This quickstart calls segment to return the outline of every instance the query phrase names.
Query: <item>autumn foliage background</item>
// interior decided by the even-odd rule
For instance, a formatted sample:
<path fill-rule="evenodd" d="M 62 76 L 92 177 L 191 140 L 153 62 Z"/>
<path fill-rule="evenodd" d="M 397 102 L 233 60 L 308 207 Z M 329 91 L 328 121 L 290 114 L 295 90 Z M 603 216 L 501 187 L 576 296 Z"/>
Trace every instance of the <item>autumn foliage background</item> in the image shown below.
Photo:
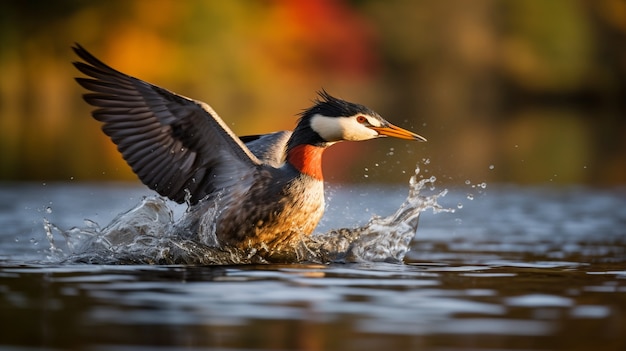
<path fill-rule="evenodd" d="M 181 1 L 169 0 L 103 1 L 61 0 L 53 1 L 0 1 L 0 180 L 74 181 L 93 180 L 130 180 L 136 178 L 89 114 L 91 109 L 81 98 L 83 91 L 72 79 L 79 74 L 70 63 L 76 59 L 69 47 L 76 41 L 116 69 L 179 93 L 209 103 L 239 136 L 294 128 L 297 113 L 310 105 L 316 90 L 324 88 L 332 94 L 370 107 L 392 122 L 415 131 L 430 140 L 422 144 L 391 140 L 339 144 L 327 152 L 324 174 L 330 181 L 405 182 L 419 162 L 425 176 L 436 175 L 439 181 L 460 184 L 466 180 L 529 183 L 580 183 L 604 185 L 626 183 L 626 2 L 619 0 L 557 0 L 543 1 L 509 0 L 379 1 L 285 0 Z"/>

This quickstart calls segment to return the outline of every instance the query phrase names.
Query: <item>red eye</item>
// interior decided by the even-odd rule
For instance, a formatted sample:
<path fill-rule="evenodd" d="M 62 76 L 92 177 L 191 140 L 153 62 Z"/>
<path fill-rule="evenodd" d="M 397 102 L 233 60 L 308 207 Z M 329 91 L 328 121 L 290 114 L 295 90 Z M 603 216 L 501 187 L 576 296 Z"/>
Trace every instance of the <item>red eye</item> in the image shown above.
<path fill-rule="evenodd" d="M 367 121 L 366 117 L 365 117 L 361 115 L 359 115 L 358 117 L 357 115 L 357 119 L 356 117 L 357 122 L 362 123 L 366 123 Z"/>

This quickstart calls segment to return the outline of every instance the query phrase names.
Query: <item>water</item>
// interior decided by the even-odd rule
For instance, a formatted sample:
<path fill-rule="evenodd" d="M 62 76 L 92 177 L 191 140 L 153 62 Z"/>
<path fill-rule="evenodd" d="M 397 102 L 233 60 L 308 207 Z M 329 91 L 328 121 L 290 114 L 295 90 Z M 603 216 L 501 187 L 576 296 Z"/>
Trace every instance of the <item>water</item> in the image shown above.
<path fill-rule="evenodd" d="M 304 235 L 293 245 L 284 248 L 258 247 L 241 248 L 220 245 L 216 236 L 214 219 L 219 215 L 219 201 L 205 200 L 212 205 L 186 209 L 177 217 L 174 212 L 181 208 L 158 196 L 145 197 L 131 209 L 118 215 L 103 229 L 96 221 L 86 220 L 84 226 L 67 229 L 60 228 L 48 219 L 44 218 L 46 237 L 50 245 L 48 263 L 67 262 L 106 264 L 127 264 L 132 263 L 155 264 L 217 265 L 263 263 L 319 263 L 342 262 L 390 262 L 401 263 L 417 230 L 419 215 L 428 209 L 438 212 L 453 212 L 454 210 L 441 207 L 436 201 L 447 193 L 447 189 L 427 196 L 422 194 L 426 187 L 434 188 L 435 176 L 422 180 L 418 168 L 410 180 L 407 198 L 389 217 L 373 216 L 365 225 L 325 230 L 320 229 L 318 234 L 313 236 Z M 189 222 L 197 222 L 197 208 L 203 209 L 201 223 L 196 233 L 189 234 Z M 46 214 L 52 214 L 52 209 L 49 205 L 45 210 Z M 63 242 L 59 246 L 59 236 Z"/>
<path fill-rule="evenodd" d="M 461 350 L 626 350 L 626 188 L 601 189 L 578 187 L 527 187 L 463 183 L 435 201 L 455 212 L 421 211 L 418 231 L 403 255 L 403 263 L 382 262 L 384 257 L 341 256 L 338 262 L 276 264 L 212 265 L 78 264 L 58 230 L 51 230 L 57 251 L 50 249 L 43 218 L 64 230 L 79 225 L 81 233 L 101 232 L 119 213 L 135 207 L 150 192 L 140 187 L 117 184 L 2 184 L 0 195 L 0 349 L 170 350 L 189 349 L 248 350 Z M 340 227 L 375 229 L 380 223 L 367 224 L 375 214 L 389 220 L 407 198 L 407 187 L 364 186 L 331 187 L 327 215 L 319 227 L 321 234 Z M 421 201 L 431 201 L 443 189 L 424 186 Z M 352 246 L 366 252 L 371 235 L 363 234 L 362 244 Z M 184 214 L 184 208 L 168 205 L 174 219 Z M 407 231 L 400 231 L 395 244 L 407 239 Z"/>

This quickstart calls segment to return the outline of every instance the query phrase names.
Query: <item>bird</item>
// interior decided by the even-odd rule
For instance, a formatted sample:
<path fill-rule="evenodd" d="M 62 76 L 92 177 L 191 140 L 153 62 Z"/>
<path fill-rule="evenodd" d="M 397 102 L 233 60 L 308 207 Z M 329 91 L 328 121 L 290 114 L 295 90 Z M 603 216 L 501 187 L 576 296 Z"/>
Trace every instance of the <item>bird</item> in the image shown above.
<path fill-rule="evenodd" d="M 329 146 L 342 141 L 360 141 L 386 137 L 426 142 L 424 137 L 394 125 L 366 106 L 334 97 L 322 89 L 310 108 L 303 110 L 293 131 L 283 131 L 267 134 L 237 137 L 208 104 L 175 93 L 121 72 L 105 64 L 77 43 L 71 48 L 81 60 L 72 62 L 76 69 L 86 76 L 76 78 L 77 83 L 88 91 L 82 98 L 96 109 L 92 111 L 93 118 L 102 123 L 102 130 L 111 139 L 126 162 L 145 185 L 159 194 L 178 203 L 187 203 L 189 218 L 185 221 L 189 234 L 208 229 L 213 230 L 216 245 L 238 248 L 243 250 L 262 249 L 269 253 L 290 249 L 303 237 L 311 234 L 322 217 L 325 208 L 322 154 Z"/>

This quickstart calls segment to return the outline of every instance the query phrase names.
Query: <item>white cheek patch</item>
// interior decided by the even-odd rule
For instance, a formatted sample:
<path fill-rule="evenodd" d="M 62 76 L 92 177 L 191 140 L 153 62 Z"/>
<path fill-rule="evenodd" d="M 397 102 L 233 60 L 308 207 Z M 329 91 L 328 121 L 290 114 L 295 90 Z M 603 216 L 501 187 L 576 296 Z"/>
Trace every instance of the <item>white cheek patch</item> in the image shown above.
<path fill-rule="evenodd" d="M 327 117 L 320 115 L 316 115 L 311 118 L 311 128 L 321 136 L 325 141 L 333 142 L 342 140 L 353 141 L 359 141 L 372 139 L 379 136 L 377 132 L 356 121 L 356 118 L 352 117 Z M 381 125 L 378 121 L 372 119 L 372 125 Z"/>
<path fill-rule="evenodd" d="M 378 132 L 371 129 L 356 121 L 356 118 L 339 118 L 342 127 L 343 133 L 343 139 L 350 141 L 359 141 L 372 139 L 378 137 Z"/>
<path fill-rule="evenodd" d="M 331 118 L 316 114 L 311 119 L 311 128 L 321 136 L 325 140 L 331 142 L 338 141 L 342 140 L 342 127 L 338 120 L 341 118 Z"/>

